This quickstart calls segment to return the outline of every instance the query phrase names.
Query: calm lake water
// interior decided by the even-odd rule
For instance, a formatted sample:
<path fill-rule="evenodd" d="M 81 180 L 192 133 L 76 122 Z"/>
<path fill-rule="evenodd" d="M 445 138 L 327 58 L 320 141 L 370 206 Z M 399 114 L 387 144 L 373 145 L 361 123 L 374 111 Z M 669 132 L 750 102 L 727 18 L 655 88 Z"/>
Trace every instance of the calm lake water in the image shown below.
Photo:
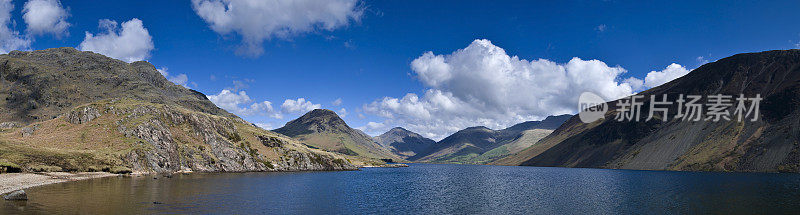
<path fill-rule="evenodd" d="M 760 213 L 800 213 L 800 174 L 721 173 L 642 171 L 526 167 L 414 164 L 407 168 L 370 168 L 359 171 L 337 172 L 257 173 L 203 174 L 176 175 L 170 178 L 148 176 L 107 178 L 43 186 L 27 190 L 30 200 L 24 203 L 5 202 L 0 214 L 28 213 L 58 214 L 157 214 L 161 213 L 240 214 L 424 214 L 553 214 L 576 213 L 582 214 L 637 213 Z"/>

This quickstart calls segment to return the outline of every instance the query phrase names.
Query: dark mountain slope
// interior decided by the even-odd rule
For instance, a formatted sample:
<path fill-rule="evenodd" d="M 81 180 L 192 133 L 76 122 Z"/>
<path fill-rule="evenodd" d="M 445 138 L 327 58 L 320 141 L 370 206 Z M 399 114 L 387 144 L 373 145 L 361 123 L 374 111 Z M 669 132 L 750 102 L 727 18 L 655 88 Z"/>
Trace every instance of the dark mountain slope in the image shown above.
<path fill-rule="evenodd" d="M 612 110 L 606 114 L 605 119 L 589 124 L 584 124 L 575 116 L 550 135 L 537 144 L 506 160 L 504 164 L 516 164 L 539 166 L 553 166 L 640 169 L 717 171 L 783 171 L 798 172 L 800 157 L 798 146 L 800 139 L 800 50 L 787 50 L 740 54 L 701 66 L 685 76 L 641 93 L 648 98 L 642 108 L 642 114 L 649 111 L 649 96 L 668 94 L 672 101 L 680 95 L 703 95 L 705 100 L 707 95 L 721 94 L 737 96 L 742 93 L 751 98 L 760 93 L 762 99 L 759 120 L 754 122 L 723 121 L 719 122 L 703 121 L 695 122 L 681 121 L 673 117 L 677 112 L 677 105 L 671 106 L 667 123 L 656 120 L 644 122 L 619 122 L 615 120 L 617 100 L 608 103 Z M 729 110 L 733 113 L 734 106 Z"/>
<path fill-rule="evenodd" d="M 510 127 L 502 130 L 503 131 L 511 133 L 517 133 L 521 131 L 534 129 L 538 129 L 555 130 L 560 126 L 567 120 L 572 117 L 572 115 L 564 114 L 565 115 L 553 116 L 548 116 L 545 120 L 539 121 L 529 121 L 517 124 Z"/>

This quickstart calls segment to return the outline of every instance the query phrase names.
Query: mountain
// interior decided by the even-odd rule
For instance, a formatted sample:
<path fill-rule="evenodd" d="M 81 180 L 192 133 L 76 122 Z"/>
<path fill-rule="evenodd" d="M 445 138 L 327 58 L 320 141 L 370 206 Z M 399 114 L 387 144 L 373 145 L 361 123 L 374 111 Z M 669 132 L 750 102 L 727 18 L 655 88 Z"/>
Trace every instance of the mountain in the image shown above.
<path fill-rule="evenodd" d="M 315 109 L 296 119 L 286 123 L 283 127 L 273 130 L 276 132 L 294 138 L 311 147 L 353 156 L 360 156 L 368 158 L 401 160 L 399 156 L 395 155 L 388 150 L 377 143 L 371 137 L 359 130 L 350 127 L 333 111 L 325 109 Z"/>
<path fill-rule="evenodd" d="M 82 52 L 72 48 L 55 48 L 42 51 L 13 51 L 0 57 L 2 76 L 0 80 L 3 87 L 0 91 L 0 111 L 6 114 L 0 114 L 0 121 L 25 124 L 52 119 L 80 105 L 108 98 L 125 98 L 180 107 L 208 114 L 231 117 L 233 115 L 219 108 L 209 101 L 202 93 L 179 86 L 168 81 L 150 64 L 143 61 L 128 63 L 90 52 Z"/>
<path fill-rule="evenodd" d="M 494 164 L 517 165 L 635 169 L 658 170 L 760 172 L 797 172 L 800 165 L 800 89 L 800 50 L 786 50 L 739 54 L 704 65 L 684 76 L 665 84 L 640 93 L 646 97 L 666 94 L 671 98 L 677 98 L 679 94 L 690 95 L 733 95 L 733 102 L 741 94 L 751 98 L 760 93 L 761 99 L 758 121 L 750 122 L 752 116 L 745 121 L 686 121 L 671 117 L 665 123 L 660 120 L 640 121 L 618 121 L 613 119 L 619 111 L 616 105 L 620 100 L 607 103 L 611 109 L 603 119 L 589 124 L 583 123 L 577 117 L 573 117 L 551 134 L 528 149 L 499 161 Z M 669 106 L 669 116 L 677 115 L 677 103 Z M 642 113 L 648 113 L 650 102 L 647 98 L 642 107 Z M 736 104 L 726 110 L 733 112 Z"/>
<path fill-rule="evenodd" d="M 567 120 L 573 116 L 571 115 L 566 114 L 562 115 L 554 116 L 549 116 L 541 121 L 529 121 L 517 124 L 510 127 L 502 130 L 503 132 L 512 133 L 516 133 L 527 130 L 536 129 L 555 130 L 560 126 Z"/>
<path fill-rule="evenodd" d="M 324 170 L 356 169 L 344 156 L 308 148 L 288 137 L 261 129 L 217 107 L 201 93 L 171 83 L 158 72 L 154 66 L 146 62 L 127 63 L 90 52 L 84 52 L 71 48 L 56 48 L 38 51 L 14 51 L 0 56 L 0 99 L 0 153 L 0 166 L 18 166 L 27 171 L 59 171 L 162 172 L 193 171 L 214 172 Z"/>
<path fill-rule="evenodd" d="M 435 141 L 400 127 L 397 127 L 390 130 L 385 133 L 374 138 L 375 142 L 386 148 L 390 149 L 392 153 L 397 155 L 406 160 L 413 160 L 417 158 L 417 155 L 427 154 L 431 148 L 436 143 Z"/>
<path fill-rule="evenodd" d="M 561 115 L 559 116 L 550 116 L 542 121 L 531 121 L 520 123 L 505 129 L 499 130 L 493 130 L 483 126 L 472 127 L 461 130 L 451 135 L 436 143 L 429 152 L 423 156 L 418 156 L 412 161 L 423 162 L 447 163 L 484 164 L 502 158 L 526 148 L 545 136 L 560 126 L 563 122 L 571 117 L 570 115 Z"/>

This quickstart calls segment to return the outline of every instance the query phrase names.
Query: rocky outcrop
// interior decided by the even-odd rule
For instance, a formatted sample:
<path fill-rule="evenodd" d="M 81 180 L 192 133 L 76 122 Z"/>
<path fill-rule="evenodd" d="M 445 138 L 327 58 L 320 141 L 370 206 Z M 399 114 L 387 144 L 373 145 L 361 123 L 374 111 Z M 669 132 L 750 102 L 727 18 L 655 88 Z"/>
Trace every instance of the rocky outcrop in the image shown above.
<path fill-rule="evenodd" d="M 353 170 L 358 168 L 351 164 L 344 158 L 337 158 L 320 154 L 310 153 L 305 153 L 294 150 L 287 150 L 280 148 L 274 148 L 275 151 L 280 154 L 285 154 L 279 160 L 273 163 L 273 168 L 278 171 L 292 171 L 323 170 L 327 171 L 338 170 Z"/>
<path fill-rule="evenodd" d="M 0 129 L 9 129 L 19 127 L 23 126 L 20 123 L 16 122 L 3 122 L 1 123 L 0 124 Z"/>
<path fill-rule="evenodd" d="M 81 107 L 67 113 L 65 117 L 67 121 L 68 121 L 75 124 L 81 124 L 86 123 L 96 118 L 101 116 L 101 115 L 98 110 L 94 107 L 90 106 L 85 106 L 87 107 Z"/>
<path fill-rule="evenodd" d="M 42 122 L 20 129 L 23 134 L 20 139 L 14 139 L 18 146 L 29 144 L 49 145 L 49 134 L 57 133 L 64 140 L 57 144 L 61 149 L 82 150 L 74 155 L 40 153 L 26 154 L 11 157 L 20 159 L 12 162 L 26 164 L 28 170 L 33 165 L 42 165 L 58 167 L 72 171 L 145 172 L 170 173 L 183 171 L 202 172 L 292 171 L 323 170 L 354 170 L 358 168 L 341 155 L 310 149 L 289 138 L 270 131 L 263 130 L 237 117 L 224 117 L 190 110 L 180 107 L 126 99 L 113 99 L 80 106 L 58 118 Z M 104 144 L 115 149 L 106 149 L 100 146 L 89 148 L 92 144 Z M 91 139 L 90 135 L 100 135 L 102 139 Z M 0 152 L 4 150 L 0 143 Z"/>
<path fill-rule="evenodd" d="M 148 170 L 158 172 L 173 172 L 183 170 L 210 172 L 280 171 L 323 170 L 342 170 L 355 169 L 354 166 L 345 161 L 326 154 L 320 154 L 292 149 L 284 148 L 288 141 L 268 134 L 254 135 L 271 152 L 280 156 L 276 159 L 269 159 L 260 155 L 251 144 L 242 139 L 244 135 L 237 130 L 237 126 L 252 126 L 244 121 L 237 118 L 228 118 L 193 112 L 189 112 L 168 106 L 152 106 L 140 105 L 127 110 L 114 109 L 110 112 L 117 115 L 125 115 L 124 119 L 117 121 L 119 131 L 127 137 L 134 137 L 142 140 L 141 146 L 130 152 L 123 160 L 132 164 L 134 171 Z M 187 128 L 189 135 L 196 136 L 200 143 L 190 144 L 177 141 L 173 133 L 176 127 Z M 130 121 L 148 119 L 137 124 L 131 124 Z"/>
<path fill-rule="evenodd" d="M 38 129 L 39 125 L 30 125 L 32 126 L 28 126 L 21 129 L 21 133 L 22 137 L 28 137 L 34 134 L 34 132 Z"/>
<path fill-rule="evenodd" d="M 288 143 L 285 143 L 287 142 L 280 139 L 280 138 L 268 136 L 257 136 L 257 137 L 261 143 L 265 146 L 270 147 L 281 147 Z"/>

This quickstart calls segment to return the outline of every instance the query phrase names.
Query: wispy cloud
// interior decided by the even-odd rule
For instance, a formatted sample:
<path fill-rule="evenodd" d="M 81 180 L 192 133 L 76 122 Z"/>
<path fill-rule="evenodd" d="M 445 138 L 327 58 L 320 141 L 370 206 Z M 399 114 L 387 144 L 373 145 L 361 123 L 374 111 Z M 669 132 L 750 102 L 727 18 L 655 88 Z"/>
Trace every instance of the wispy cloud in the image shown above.
<path fill-rule="evenodd" d="M 702 65 L 702 64 L 706 64 L 709 63 L 709 59 L 708 61 L 705 57 L 701 56 L 698 56 L 696 59 L 697 62 Z"/>
<path fill-rule="evenodd" d="M 595 27 L 595 29 L 596 31 L 601 32 L 605 32 L 607 29 L 607 25 L 603 24 L 601 24 Z"/>
<path fill-rule="evenodd" d="M 264 51 L 262 45 L 264 41 L 274 37 L 287 38 L 294 35 L 321 30 L 326 30 L 330 31 L 347 25 L 352 21 L 359 21 L 363 13 L 363 8 L 358 0 L 305 0 L 283 1 L 239 0 L 192 0 L 192 5 L 195 12 L 216 32 L 223 35 L 235 33 L 242 37 L 242 46 L 238 49 L 237 53 L 248 56 L 260 56 Z"/>
<path fill-rule="evenodd" d="M 343 102 L 341 98 L 337 98 L 337 99 L 330 103 L 334 106 L 340 106 Z"/>

